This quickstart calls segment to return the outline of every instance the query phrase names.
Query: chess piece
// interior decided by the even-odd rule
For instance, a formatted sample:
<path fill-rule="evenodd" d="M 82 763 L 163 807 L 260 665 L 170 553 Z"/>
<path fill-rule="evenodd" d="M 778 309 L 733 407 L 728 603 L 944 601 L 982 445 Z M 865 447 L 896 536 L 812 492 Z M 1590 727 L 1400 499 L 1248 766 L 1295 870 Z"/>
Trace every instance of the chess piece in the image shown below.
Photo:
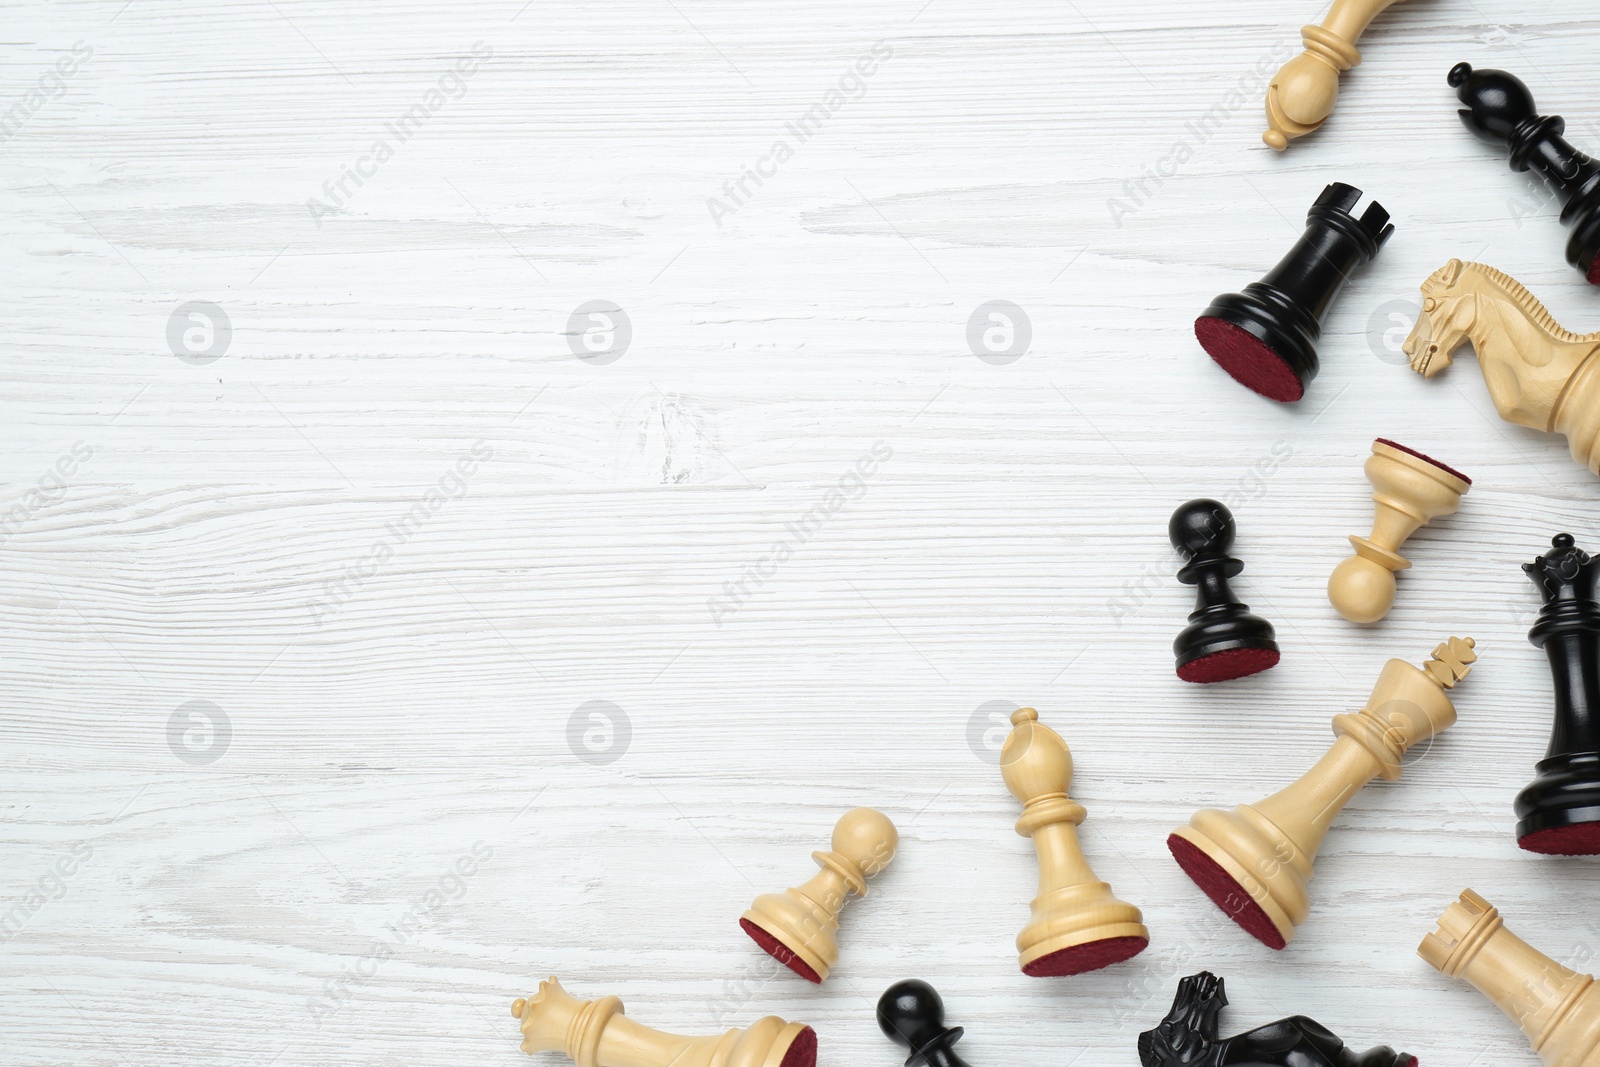
<path fill-rule="evenodd" d="M 1218 1018 L 1227 1001 L 1223 979 L 1207 971 L 1182 979 L 1168 1015 L 1157 1028 L 1140 1034 L 1138 1046 L 1142 1067 L 1352 1067 L 1417 1067 L 1417 1058 L 1383 1045 L 1358 1054 L 1346 1048 L 1344 1042 L 1322 1025 L 1304 1016 L 1293 1016 L 1226 1039 L 1218 1038 Z"/>
<path fill-rule="evenodd" d="M 963 1027 L 945 1027 L 943 1001 L 935 989 L 925 981 L 913 979 L 895 983 L 880 997 L 877 1007 L 878 1024 L 885 1035 L 911 1052 L 904 1067 L 968 1067 L 967 1063 L 952 1048 L 963 1035 Z"/>
<path fill-rule="evenodd" d="M 1440 918 L 1437 930 L 1424 938 L 1417 952 L 1428 964 L 1449 977 L 1463 978 L 1519 1025 L 1546 1067 L 1591 1067 L 1600 1061 L 1600 988 L 1591 976 L 1572 971 L 1535 949 L 1505 928 L 1497 910 L 1474 891 L 1465 890 Z"/>
<path fill-rule="evenodd" d="M 554 976 L 541 983 L 537 995 L 513 1002 L 512 1015 L 520 1020 L 523 1052 L 561 1051 L 579 1067 L 816 1067 L 817 1039 L 813 1028 L 768 1015 L 746 1029 L 732 1029 L 720 1035 L 700 1038 L 679 1036 L 647 1028 L 626 1018 L 621 1001 L 612 995 L 596 1001 L 580 1001 L 566 993 Z"/>
<path fill-rule="evenodd" d="M 876 810 L 862 807 L 847 812 L 839 819 L 832 834 L 831 851 L 813 851 L 812 857 L 822 870 L 802 886 L 778 894 L 761 894 L 739 920 L 742 928 L 764 950 L 810 982 L 822 983 L 839 958 L 838 919 L 850 892 L 863 897 L 868 893 L 866 879 L 878 873 L 894 859 L 899 835 L 889 818 Z"/>
<path fill-rule="evenodd" d="M 1590 358 L 1600 346 L 1600 332 L 1580 336 L 1561 327 L 1539 301 L 1518 281 L 1489 266 L 1453 259 L 1422 283 L 1423 309 L 1404 347 L 1412 369 L 1430 380 L 1451 364 L 1454 351 L 1470 338 L 1494 404 L 1503 419 L 1544 432 L 1558 432 L 1567 437 L 1573 457 L 1600 474 L 1600 360 Z"/>
<path fill-rule="evenodd" d="M 1228 554 L 1237 533 L 1232 512 L 1218 501 L 1203 498 L 1190 501 L 1179 507 L 1169 520 L 1169 537 L 1173 546 L 1188 559 L 1177 575 L 1180 582 L 1197 587 L 1197 606 L 1173 644 L 1178 678 L 1188 682 L 1205 683 L 1232 680 L 1275 667 L 1280 657 L 1273 626 L 1236 599 L 1227 583 L 1242 571 L 1243 563 Z"/>
<path fill-rule="evenodd" d="M 1235 922 L 1269 947 L 1282 950 L 1309 913 L 1308 886 L 1323 838 L 1342 807 L 1375 776 L 1391 781 L 1400 779 L 1405 752 L 1456 722 L 1456 712 L 1446 692 L 1467 675 L 1476 658 L 1472 639 L 1449 638 L 1420 669 L 1398 658 L 1387 661 L 1366 705 L 1357 715 L 1341 714 L 1332 719 L 1337 740 L 1317 764 L 1292 785 L 1254 805 L 1241 805 L 1231 812 L 1203 809 L 1168 838 L 1168 847 L 1183 870 Z"/>
<path fill-rule="evenodd" d="M 1266 105 L 1268 128 L 1263 134 L 1263 141 L 1277 151 L 1285 150 L 1290 140 L 1318 131 L 1334 109 L 1338 97 L 1340 74 L 1360 64 L 1363 58 L 1355 43 L 1379 13 L 1401 0 L 1336 0 L 1322 25 L 1306 25 L 1301 30 L 1305 51 L 1284 65 L 1269 83 Z"/>
<path fill-rule="evenodd" d="M 1325 187 L 1308 213 L 1306 229 L 1288 254 L 1259 281 L 1248 284 L 1242 292 L 1219 295 L 1195 323 L 1196 338 L 1208 354 L 1239 383 L 1280 403 L 1299 401 L 1320 367 L 1315 347 L 1326 312 L 1356 266 L 1372 261 L 1393 231 L 1388 212 L 1377 202 L 1370 203 L 1358 220 L 1352 213 L 1363 192 L 1341 182 Z"/>
<path fill-rule="evenodd" d="M 1073 772 L 1070 750 L 1058 733 L 1039 723 L 1036 710 L 1024 707 L 1011 715 L 1014 728 L 1001 749 L 1001 770 L 1009 791 L 1024 804 L 1022 816 L 1014 826 L 1019 835 L 1032 838 L 1039 859 L 1039 892 L 1031 904 L 1031 920 L 1016 938 L 1022 972 L 1032 977 L 1059 977 L 1096 970 L 1131 958 L 1144 950 L 1150 940 L 1139 909 L 1116 898 L 1108 885 L 1097 878 L 1083 855 L 1077 829 L 1087 811 L 1068 796 Z"/>
<path fill-rule="evenodd" d="M 1596 600 L 1596 583 L 1600 562 L 1575 546 L 1574 538 L 1565 532 L 1552 539 L 1553 550 L 1522 567 L 1538 588 L 1544 603 L 1528 638 L 1545 652 L 1551 665 L 1555 694 L 1554 728 L 1545 758 L 1537 766 L 1537 777 L 1515 800 L 1519 847 L 1536 853 L 1560 855 L 1600 855 L 1600 604 Z"/>
<path fill-rule="evenodd" d="M 1391 610 L 1396 592 L 1395 572 L 1412 566 L 1397 550 L 1420 526 L 1458 511 L 1461 497 L 1471 485 L 1470 478 L 1421 453 L 1386 439 L 1375 440 L 1363 470 L 1373 487 L 1376 513 L 1370 537 L 1349 536 L 1355 554 L 1338 565 L 1328 580 L 1328 597 L 1343 618 L 1355 623 L 1373 623 L 1383 618 Z"/>
<path fill-rule="evenodd" d="M 1600 163 L 1564 140 L 1565 122 L 1560 116 L 1540 116 L 1527 85 L 1516 77 L 1502 70 L 1474 70 L 1469 63 L 1459 63 L 1448 73 L 1448 82 L 1466 108 L 1457 112 L 1465 125 L 1481 138 L 1508 150 L 1511 169 L 1517 173 L 1533 169 L 1562 201 L 1561 222 L 1573 230 L 1566 249 L 1567 261 L 1585 275 L 1590 284 L 1600 284 Z"/>

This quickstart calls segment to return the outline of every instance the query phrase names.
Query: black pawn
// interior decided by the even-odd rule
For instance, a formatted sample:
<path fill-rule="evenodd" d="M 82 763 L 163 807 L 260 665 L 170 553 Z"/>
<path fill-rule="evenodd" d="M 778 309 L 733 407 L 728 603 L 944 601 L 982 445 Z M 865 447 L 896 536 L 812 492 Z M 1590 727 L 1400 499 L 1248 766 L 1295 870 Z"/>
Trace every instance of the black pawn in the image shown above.
<path fill-rule="evenodd" d="M 1219 295 L 1195 323 L 1195 335 L 1206 352 L 1236 380 L 1268 398 L 1282 402 L 1299 401 L 1320 367 L 1315 346 L 1326 312 L 1356 266 L 1372 261 L 1393 231 L 1388 211 L 1373 201 L 1358 219 L 1351 212 L 1364 194 L 1348 184 L 1334 183 L 1324 188 L 1307 215 L 1307 228 L 1288 254 L 1263 278 L 1246 286 L 1242 292 Z"/>
<path fill-rule="evenodd" d="M 1272 624 L 1250 612 L 1247 605 L 1236 600 L 1227 583 L 1244 569 L 1241 561 L 1228 555 L 1237 530 L 1230 510 L 1218 501 L 1203 498 L 1189 501 L 1174 512 L 1168 525 L 1171 544 L 1189 559 L 1176 575 L 1181 583 L 1197 586 L 1197 607 L 1173 644 L 1177 675 L 1186 682 L 1204 683 L 1223 681 L 1244 677 L 1276 666 L 1280 657 Z"/>
<path fill-rule="evenodd" d="M 1532 169 L 1563 199 L 1562 222 L 1573 229 L 1566 251 L 1566 260 L 1584 274 L 1591 284 L 1600 284 L 1600 164 L 1564 139 L 1565 121 L 1559 116 L 1539 116 L 1531 92 L 1520 79 L 1502 70 L 1474 70 L 1469 63 L 1459 63 L 1449 71 L 1448 82 L 1466 108 L 1457 112 L 1466 126 L 1480 137 L 1509 150 L 1509 160 L 1512 171 L 1522 172 Z"/>
<path fill-rule="evenodd" d="M 946 1028 L 944 1024 L 944 1005 L 938 992 L 925 981 L 912 979 L 898 982 L 885 991 L 877 1004 L 877 1019 L 881 1030 L 893 1041 L 911 1051 L 905 1067 L 970 1067 L 952 1048 L 965 1032 L 961 1027 Z"/>
<path fill-rule="evenodd" d="M 1546 756 L 1537 766 L 1537 778 L 1518 795 L 1515 805 L 1519 846 L 1531 852 L 1561 855 L 1600 855 L 1600 604 L 1596 600 L 1596 583 L 1600 562 L 1579 548 L 1570 534 L 1562 533 L 1552 539 L 1553 550 L 1522 566 L 1538 588 L 1545 603 L 1528 635 L 1531 642 L 1545 651 L 1551 666 L 1555 692 L 1554 726 Z"/>

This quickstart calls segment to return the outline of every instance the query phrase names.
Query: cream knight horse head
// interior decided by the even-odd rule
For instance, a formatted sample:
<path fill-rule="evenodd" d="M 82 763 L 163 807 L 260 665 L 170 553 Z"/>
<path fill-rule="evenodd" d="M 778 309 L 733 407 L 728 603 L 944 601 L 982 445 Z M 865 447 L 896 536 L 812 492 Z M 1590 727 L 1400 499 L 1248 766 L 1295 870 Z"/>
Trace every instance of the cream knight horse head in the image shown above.
<path fill-rule="evenodd" d="M 1423 310 L 1403 347 L 1413 370 L 1427 378 L 1432 378 L 1451 364 L 1454 351 L 1465 342 L 1478 314 L 1478 294 L 1473 286 L 1460 284 L 1464 266 L 1462 260 L 1454 259 L 1432 275 L 1422 284 Z"/>
<path fill-rule="evenodd" d="M 1503 419 L 1539 430 L 1567 435 L 1574 457 L 1600 474 L 1600 361 L 1591 358 L 1600 347 L 1600 334 L 1578 335 L 1560 326 L 1538 300 L 1516 280 L 1486 265 L 1453 259 L 1422 283 L 1423 309 L 1403 348 L 1414 371 L 1430 379 L 1451 365 L 1453 352 L 1470 339 L 1493 401 Z"/>

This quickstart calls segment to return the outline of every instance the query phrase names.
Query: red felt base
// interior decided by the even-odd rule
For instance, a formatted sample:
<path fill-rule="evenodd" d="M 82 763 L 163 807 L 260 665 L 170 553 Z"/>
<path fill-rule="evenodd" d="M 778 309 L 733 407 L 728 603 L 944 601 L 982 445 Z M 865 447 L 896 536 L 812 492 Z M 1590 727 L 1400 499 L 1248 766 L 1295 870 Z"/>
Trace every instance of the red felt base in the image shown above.
<path fill-rule="evenodd" d="M 818 1043 L 816 1032 L 808 1025 L 794 1038 L 779 1067 L 815 1067 Z"/>
<path fill-rule="evenodd" d="M 1099 940 L 1063 949 L 1039 958 L 1022 969 L 1027 976 L 1039 978 L 1070 976 L 1094 971 L 1130 959 L 1144 950 L 1148 944 L 1147 939 L 1135 936 L 1124 936 Z"/>
<path fill-rule="evenodd" d="M 1257 393 L 1279 402 L 1299 401 L 1304 395 L 1304 386 L 1293 370 L 1269 345 L 1240 327 L 1222 319 L 1202 317 L 1195 321 L 1195 334 L 1202 347 L 1234 379 Z"/>
<path fill-rule="evenodd" d="M 799 975 L 816 984 L 820 984 L 823 980 L 807 963 L 769 932 L 747 919 L 741 918 L 740 923 L 742 929 L 765 951 Z M 813 1048 L 816 1041 L 813 1035 Z"/>
<path fill-rule="evenodd" d="M 1593 261 L 1587 275 L 1587 279 L 1590 284 L 1600 285 L 1600 255 Z"/>
<path fill-rule="evenodd" d="M 1545 855 L 1582 856 L 1600 854 L 1600 822 L 1590 822 L 1536 831 L 1520 838 L 1518 844 L 1524 850 Z"/>
<path fill-rule="evenodd" d="M 1379 438 L 1378 442 L 1396 449 L 1428 463 L 1462 480 L 1470 485 L 1472 481 L 1470 477 L 1429 456 L 1390 439 Z"/>
<path fill-rule="evenodd" d="M 1419 1062 L 1418 1058 L 1414 1056 L 1410 1056 L 1399 1067 L 1419 1067 Z"/>
<path fill-rule="evenodd" d="M 1248 676 L 1273 667 L 1280 661 L 1280 654 L 1278 650 L 1244 648 L 1230 650 L 1200 657 L 1177 668 L 1177 675 L 1183 681 L 1202 684 L 1232 680 Z"/>
<path fill-rule="evenodd" d="M 1265 912 L 1223 867 L 1187 839 L 1174 834 L 1167 839 L 1169 849 L 1177 863 L 1202 891 L 1240 926 L 1267 946 L 1276 950 L 1284 949 L 1287 943 Z"/>

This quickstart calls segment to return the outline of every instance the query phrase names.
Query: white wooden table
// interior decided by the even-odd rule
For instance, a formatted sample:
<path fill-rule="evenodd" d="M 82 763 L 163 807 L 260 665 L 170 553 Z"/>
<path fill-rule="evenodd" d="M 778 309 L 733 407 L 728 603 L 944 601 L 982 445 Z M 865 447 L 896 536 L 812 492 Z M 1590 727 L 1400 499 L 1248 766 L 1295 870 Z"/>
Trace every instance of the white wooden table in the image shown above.
<path fill-rule="evenodd" d="M 1579 144 L 1600 151 L 1593 4 L 1414 0 L 1380 18 L 1327 130 L 1277 156 L 1261 145 L 1260 83 L 1323 12 L 1304 4 L 868 2 L 361 3 L 88 1 L 6 5 L 1 107 L 24 117 L 4 143 L 5 386 L 0 905 L 12 911 L 0 957 L 5 1064 L 519 1065 L 510 1001 L 554 973 L 577 995 L 619 994 L 642 1023 L 697 1034 L 774 1013 L 815 1025 L 826 1067 L 901 1062 L 872 1020 L 877 993 L 907 975 L 936 983 L 976 1065 L 1136 1064 L 1135 1035 L 1161 1018 L 1179 975 L 1210 967 L 1231 981 L 1230 1031 L 1305 1012 L 1361 1046 L 1392 1042 L 1433 1067 L 1537 1063 L 1510 1021 L 1413 954 L 1440 911 L 1470 884 L 1543 950 L 1587 970 L 1599 941 L 1596 864 L 1519 854 L 1510 804 L 1545 748 L 1551 709 L 1546 663 L 1525 637 L 1537 599 L 1519 568 L 1562 529 L 1600 544 L 1600 485 L 1553 439 L 1500 422 L 1470 357 L 1433 383 L 1408 372 L 1393 349 L 1420 280 L 1452 256 L 1487 261 L 1527 282 L 1574 329 L 1600 327 L 1600 300 L 1564 262 L 1555 202 L 1459 126 L 1444 74 L 1459 59 L 1518 72 Z M 1417 661 L 1450 633 L 1477 637 L 1481 665 L 1457 693 L 1462 720 L 1395 784 L 1378 783 L 1353 801 L 1322 852 L 1312 916 L 1288 951 L 1273 954 L 1230 925 L 1168 859 L 1163 838 L 1196 808 L 1255 800 L 1307 769 L 1392 655 Z M 1091 862 L 1148 919 L 1155 942 L 1137 961 L 1073 980 L 1023 978 L 1011 947 L 1034 889 L 1035 861 L 983 739 L 993 702 L 1032 704 L 1073 744 Z M 1239 388 L 1198 351 L 1189 324 L 1213 295 L 1253 280 L 1286 250 L 1328 180 L 1360 185 L 1394 212 L 1397 235 L 1333 309 L 1307 401 L 1280 407 Z M 821 989 L 776 971 L 735 925 L 752 897 L 806 878 L 837 814 L 858 803 L 882 807 L 902 828 L 901 856 L 844 919 L 842 964 Z M 1230 500 L 1240 522 L 1241 595 L 1280 629 L 1282 666 L 1226 688 L 1183 685 L 1168 646 L 1192 604 L 1164 536 L 1171 508 L 1201 494 Z M 1359 465 L 1374 435 L 1398 437 L 1476 478 L 1461 514 L 1419 533 L 1390 619 L 1360 630 L 1332 614 L 1323 582 L 1372 514 Z M 967 342 L 968 316 L 991 299 L 1020 306 L 1032 330 L 1021 359 L 978 359 Z M 579 316 L 595 300 L 626 312 L 623 334 Z"/>

